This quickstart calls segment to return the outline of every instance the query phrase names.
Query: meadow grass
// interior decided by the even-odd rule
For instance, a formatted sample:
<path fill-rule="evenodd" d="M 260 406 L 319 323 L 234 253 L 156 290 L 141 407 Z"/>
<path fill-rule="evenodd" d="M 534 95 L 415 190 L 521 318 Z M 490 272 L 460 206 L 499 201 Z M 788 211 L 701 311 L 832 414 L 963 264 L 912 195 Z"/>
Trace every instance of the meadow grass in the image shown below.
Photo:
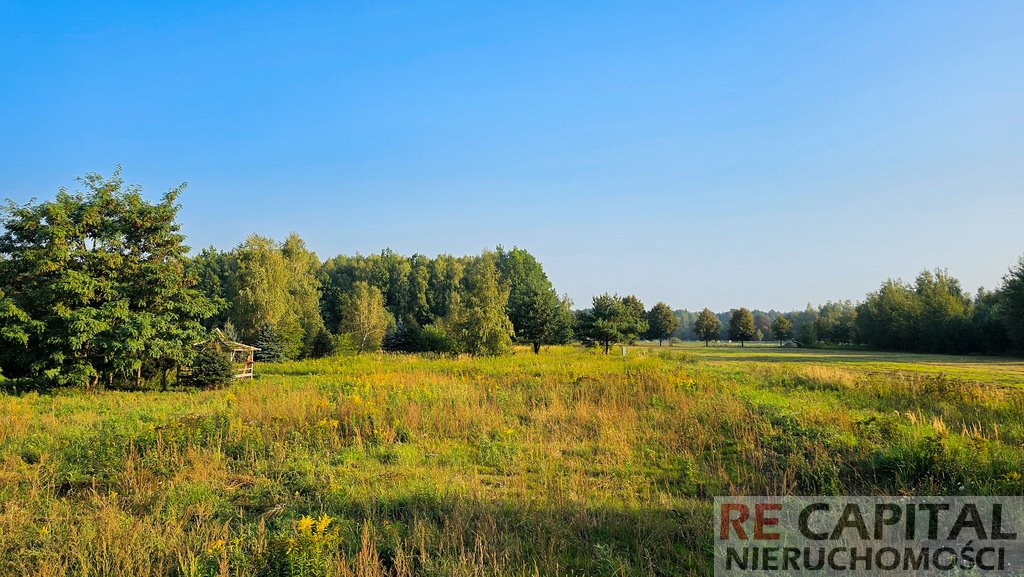
<path fill-rule="evenodd" d="M 631 347 L 625 359 L 571 346 L 498 358 L 443 357 L 378 354 L 258 366 L 259 379 L 216 391 L 23 393 L 0 396 L 0 573 L 7 575 L 646 575 L 706 575 L 711 573 L 711 496 L 723 494 L 1024 494 L 1024 365 L 1020 361 L 760 347 Z"/>

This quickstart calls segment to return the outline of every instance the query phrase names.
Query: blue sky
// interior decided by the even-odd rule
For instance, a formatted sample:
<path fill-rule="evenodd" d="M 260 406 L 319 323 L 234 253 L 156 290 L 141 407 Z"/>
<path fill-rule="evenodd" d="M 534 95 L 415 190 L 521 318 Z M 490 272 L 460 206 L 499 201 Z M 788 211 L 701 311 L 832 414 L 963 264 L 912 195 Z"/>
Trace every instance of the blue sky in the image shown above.
<path fill-rule="evenodd" d="M 87 171 L 107 173 L 117 164 L 153 198 L 181 181 L 189 181 L 180 218 L 191 245 L 231 248 L 252 231 L 279 238 L 297 231 L 321 257 L 391 248 L 404 254 L 475 253 L 498 244 L 527 248 L 541 260 L 558 288 L 583 306 L 598 292 L 635 293 L 649 305 L 661 299 L 678 308 L 802 308 L 807 302 L 861 298 L 887 277 L 911 279 L 923 268 L 946 267 L 970 290 L 993 286 L 1024 250 L 1024 3 L 1014 2 L 531 3 L 453 2 L 391 3 L 44 3 L 0 2 L 0 198 L 46 197 Z"/>

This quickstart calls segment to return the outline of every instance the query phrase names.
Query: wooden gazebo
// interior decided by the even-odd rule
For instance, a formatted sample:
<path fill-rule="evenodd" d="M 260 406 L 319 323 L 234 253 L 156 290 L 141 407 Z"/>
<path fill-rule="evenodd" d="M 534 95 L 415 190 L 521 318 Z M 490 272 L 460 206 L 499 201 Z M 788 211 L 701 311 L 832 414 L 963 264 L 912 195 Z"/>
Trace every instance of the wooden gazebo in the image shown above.
<path fill-rule="evenodd" d="M 222 352 L 231 356 L 231 364 L 236 365 L 241 365 L 241 369 L 238 373 L 234 374 L 234 378 L 252 378 L 256 367 L 255 355 L 260 347 L 228 339 L 220 329 L 214 329 L 212 339 L 196 343 L 196 346 L 209 346 L 218 348 Z M 192 371 L 187 368 L 179 369 L 178 375 L 187 377 Z"/>
<path fill-rule="evenodd" d="M 262 349 L 249 345 L 228 339 L 220 329 L 214 329 L 214 339 L 201 344 L 201 346 L 215 346 L 222 351 L 231 355 L 232 363 L 242 365 L 241 371 L 234 375 L 235 378 L 244 379 L 252 379 L 254 375 L 254 369 L 255 363 L 254 356 L 255 352 Z"/>

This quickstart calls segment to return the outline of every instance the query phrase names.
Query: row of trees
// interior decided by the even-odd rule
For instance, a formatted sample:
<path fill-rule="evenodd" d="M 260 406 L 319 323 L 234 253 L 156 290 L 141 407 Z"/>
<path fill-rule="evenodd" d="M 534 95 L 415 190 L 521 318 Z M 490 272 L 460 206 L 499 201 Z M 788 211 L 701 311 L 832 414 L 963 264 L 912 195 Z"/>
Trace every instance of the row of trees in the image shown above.
<path fill-rule="evenodd" d="M 295 233 L 281 242 L 254 234 L 230 252 L 208 248 L 191 259 L 176 221 L 180 186 L 152 204 L 144 200 L 138 187 L 125 185 L 117 171 L 110 179 L 93 174 L 80 179 L 85 192 L 60 191 L 53 200 L 3 206 L 0 242 L 0 368 L 6 377 L 31 377 L 52 383 L 95 385 L 160 377 L 165 384 L 169 369 L 189 361 L 213 327 L 260 347 L 263 360 L 326 356 L 342 347 L 358 352 L 380 349 L 502 355 L 516 342 L 530 344 L 536 353 L 545 345 L 579 341 L 609 349 L 614 343 L 667 339 L 796 340 L 799 344 L 860 343 L 884 349 L 963 353 L 1024 350 L 1024 260 L 1009 271 L 998 291 L 980 291 L 972 299 L 946 271 L 924 272 L 912 284 L 889 280 L 858 305 L 842 301 L 788 313 L 736 310 L 725 313 L 675 311 L 660 301 L 648 310 L 635 295 L 598 294 L 587 309 L 574 312 L 568 298 L 558 294 L 540 264 L 527 250 L 498 248 L 475 256 L 402 256 L 388 250 L 372 256 L 339 256 L 322 262 Z"/>
<path fill-rule="evenodd" d="M 877 349 L 958 354 L 982 353 L 995 354 L 1024 350 L 1024 258 L 1007 272 L 998 291 L 988 291 L 982 288 L 973 297 L 963 290 L 958 280 L 944 270 L 924 271 L 911 283 L 889 279 L 860 304 L 844 301 L 787 313 L 752 311 L 743 308 L 718 315 L 706 308 L 699 313 L 674 311 L 679 323 L 673 338 L 710 342 L 714 340 L 757 341 L 772 338 L 781 341 L 792 340 L 802 346 L 861 344 Z"/>
<path fill-rule="evenodd" d="M 388 250 L 376 255 L 337 256 L 321 264 L 294 233 L 282 243 L 254 235 L 230 252 L 206 249 L 194 259 L 193 267 L 206 294 L 220 305 L 220 313 L 207 320 L 207 327 L 219 326 L 267 351 L 274 351 L 273 359 L 325 356 L 339 346 L 359 352 L 374 350 L 460 352 L 475 354 L 500 354 L 508 351 L 514 342 L 529 343 L 537 353 L 543 345 L 568 342 L 572 337 L 573 318 L 569 299 L 558 295 L 539 262 L 523 249 L 487 251 L 478 256 L 456 258 L 445 254 L 432 259 L 421 255 L 406 257 Z"/>
<path fill-rule="evenodd" d="M 404 257 L 389 251 L 369 256 L 339 256 L 322 263 L 295 233 L 281 242 L 253 234 L 232 251 L 204 250 L 191 259 L 176 220 L 182 186 L 170 191 L 157 203 L 145 202 L 138 187 L 125 185 L 118 170 L 109 179 L 93 174 L 80 179 L 84 192 L 70 193 L 62 189 L 54 199 L 20 205 L 10 201 L 3 208 L 0 241 L 0 369 L 6 377 L 28 377 L 58 385 L 87 385 L 135 382 L 158 375 L 166 382 L 169 369 L 190 361 L 213 327 L 260 347 L 262 360 L 326 356 L 342 346 L 358 352 L 380 349 L 485 354 L 507 353 L 514 342 L 530 343 L 536 353 L 545 345 L 571 341 L 575 319 L 568 298 L 558 295 L 539 262 L 525 250 L 500 248 L 472 257 Z"/>

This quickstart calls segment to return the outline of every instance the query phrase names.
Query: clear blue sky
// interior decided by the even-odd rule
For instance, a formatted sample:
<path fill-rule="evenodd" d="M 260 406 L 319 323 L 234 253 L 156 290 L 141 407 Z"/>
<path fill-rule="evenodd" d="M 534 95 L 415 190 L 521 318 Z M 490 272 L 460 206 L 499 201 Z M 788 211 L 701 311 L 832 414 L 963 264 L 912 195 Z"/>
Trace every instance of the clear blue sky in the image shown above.
<path fill-rule="evenodd" d="M 541 259 L 556 285 L 582 306 L 598 292 L 636 293 L 649 305 L 661 299 L 678 308 L 801 308 L 808 302 L 861 298 L 888 276 L 910 279 L 923 268 L 946 267 L 970 290 L 993 286 L 1024 250 L 1024 2 L 663 3 L 445 2 L 395 3 L 178 3 L 0 2 L 0 198 L 47 197 L 78 175 L 124 164 L 124 175 L 154 197 L 183 180 L 190 183 L 180 216 L 191 245 L 231 248 L 252 231 L 279 238 L 296 230 L 321 257 L 391 248 L 402 253 L 475 253 L 498 244 L 527 248 Z"/>

